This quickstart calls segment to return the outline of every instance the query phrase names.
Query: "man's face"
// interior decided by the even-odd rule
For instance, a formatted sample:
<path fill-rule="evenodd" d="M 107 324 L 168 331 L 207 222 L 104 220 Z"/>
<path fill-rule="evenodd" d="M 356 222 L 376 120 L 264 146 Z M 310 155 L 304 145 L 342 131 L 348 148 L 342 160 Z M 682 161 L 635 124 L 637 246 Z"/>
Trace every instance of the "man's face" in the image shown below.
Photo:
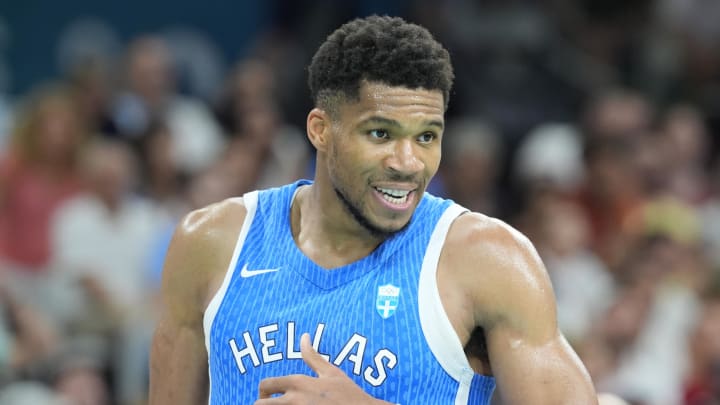
<path fill-rule="evenodd" d="M 407 225 L 431 178 L 437 171 L 441 155 L 441 138 L 444 125 L 444 107 L 442 92 L 391 86 L 377 83 L 365 83 L 361 86 L 359 102 L 347 102 L 338 109 L 338 116 L 333 123 L 327 150 L 327 167 L 330 180 L 338 197 L 358 222 L 369 231 L 378 236 L 387 236 L 401 230 Z"/>

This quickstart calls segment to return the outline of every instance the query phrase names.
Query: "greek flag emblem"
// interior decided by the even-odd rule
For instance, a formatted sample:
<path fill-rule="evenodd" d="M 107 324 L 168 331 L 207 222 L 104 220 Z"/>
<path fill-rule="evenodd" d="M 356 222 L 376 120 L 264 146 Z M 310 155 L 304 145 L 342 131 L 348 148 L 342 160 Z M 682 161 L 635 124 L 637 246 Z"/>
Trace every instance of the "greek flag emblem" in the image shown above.
<path fill-rule="evenodd" d="M 376 302 L 376 308 L 379 314 L 383 319 L 387 319 L 394 314 L 398 306 L 399 300 L 400 288 L 396 287 L 391 284 L 387 284 L 379 287 Z"/>

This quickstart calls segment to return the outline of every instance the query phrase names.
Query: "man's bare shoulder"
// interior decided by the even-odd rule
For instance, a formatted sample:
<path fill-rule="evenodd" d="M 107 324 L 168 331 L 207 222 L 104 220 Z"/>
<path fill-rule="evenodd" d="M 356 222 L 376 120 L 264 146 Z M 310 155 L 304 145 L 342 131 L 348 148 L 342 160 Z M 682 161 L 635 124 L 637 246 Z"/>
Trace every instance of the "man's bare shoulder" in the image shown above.
<path fill-rule="evenodd" d="M 189 305 L 197 309 L 196 314 L 203 311 L 215 281 L 224 275 L 230 262 L 235 245 L 247 211 L 242 198 L 231 198 L 190 212 L 179 223 L 173 236 L 167 255 L 163 271 L 163 294 L 167 300 L 182 306 Z"/>
<path fill-rule="evenodd" d="M 467 294 L 472 297 L 477 311 L 476 318 L 481 318 L 484 325 L 499 318 L 513 318 L 515 314 L 526 313 L 534 306 L 554 314 L 554 298 L 547 273 L 536 250 L 528 238 L 510 225 L 500 220 L 477 213 L 468 213 L 457 218 L 450 230 L 444 248 L 444 254 L 448 259 L 448 265 L 452 267 L 451 276 L 462 286 L 467 286 Z"/>
<path fill-rule="evenodd" d="M 239 232 L 239 227 L 243 221 L 247 212 L 244 201 L 241 197 L 231 198 L 197 209 L 186 214 L 179 224 L 175 236 L 193 239 L 197 242 L 207 238 L 212 238 L 223 232 Z"/>
<path fill-rule="evenodd" d="M 247 211 L 242 198 L 231 198 L 207 206 L 188 213 L 180 222 L 175 232 L 169 253 L 184 256 L 183 261 L 200 265 L 193 270 L 200 271 L 213 271 L 217 270 L 215 265 L 229 262 L 230 256 L 233 250 Z"/>
<path fill-rule="evenodd" d="M 539 260 L 535 249 L 529 239 L 519 231 L 510 225 L 498 219 L 478 213 L 467 213 L 457 218 L 451 227 L 446 242 L 446 249 L 456 250 L 464 253 L 460 255 L 474 261 L 481 260 L 482 263 L 498 261 L 502 262 L 517 256 L 526 257 L 532 260 Z"/>

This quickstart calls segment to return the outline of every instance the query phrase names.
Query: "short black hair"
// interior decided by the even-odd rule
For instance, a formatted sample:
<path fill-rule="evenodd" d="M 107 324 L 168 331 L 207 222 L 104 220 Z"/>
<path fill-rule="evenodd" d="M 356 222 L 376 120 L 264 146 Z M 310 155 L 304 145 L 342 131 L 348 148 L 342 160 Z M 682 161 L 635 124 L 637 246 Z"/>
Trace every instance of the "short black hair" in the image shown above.
<path fill-rule="evenodd" d="M 436 41 L 428 30 L 418 25 L 406 22 L 402 18 L 372 15 L 368 17 L 356 19 L 344 24 L 327 37 L 314 56 L 309 67 L 309 86 L 314 104 L 331 112 L 335 104 L 346 99 L 359 100 L 359 89 L 362 81 L 378 82 L 392 86 L 399 86 L 415 89 L 438 90 L 443 93 L 445 109 L 447 108 L 454 75 L 448 51 Z"/>

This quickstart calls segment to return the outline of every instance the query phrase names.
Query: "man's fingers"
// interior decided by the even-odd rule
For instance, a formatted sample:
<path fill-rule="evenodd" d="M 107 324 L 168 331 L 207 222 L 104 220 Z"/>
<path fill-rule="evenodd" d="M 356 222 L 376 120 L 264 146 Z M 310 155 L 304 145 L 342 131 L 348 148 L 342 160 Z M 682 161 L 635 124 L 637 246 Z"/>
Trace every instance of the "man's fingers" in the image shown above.
<path fill-rule="evenodd" d="M 261 381 L 259 385 L 258 394 L 258 399 L 265 399 L 270 398 L 274 394 L 283 394 L 289 387 L 289 382 L 287 381 L 287 377 L 276 377 L 272 378 L 267 378 Z"/>
<path fill-rule="evenodd" d="M 266 378 L 261 381 L 258 388 L 258 399 L 260 400 L 273 398 L 273 395 L 279 394 L 283 395 L 296 389 L 305 388 L 311 385 L 314 378 L 309 376 L 296 374 L 287 376 Z M 314 349 L 311 343 L 309 334 L 306 333 L 301 336 L 301 351 L 304 362 L 320 377 L 325 377 L 339 375 L 346 376 L 342 371 L 327 361 Z"/>
<path fill-rule="evenodd" d="M 271 398 L 272 395 L 277 394 L 284 394 L 289 391 L 300 387 L 307 386 L 312 378 L 305 375 L 295 374 L 291 375 L 278 377 L 270 377 L 262 380 L 259 385 L 258 389 L 259 393 L 258 395 L 259 399 L 264 399 Z"/>
<path fill-rule="evenodd" d="M 337 374 L 338 369 L 323 358 L 313 347 L 310 341 L 310 335 L 306 333 L 301 336 L 301 351 L 303 360 L 319 377 Z"/>

